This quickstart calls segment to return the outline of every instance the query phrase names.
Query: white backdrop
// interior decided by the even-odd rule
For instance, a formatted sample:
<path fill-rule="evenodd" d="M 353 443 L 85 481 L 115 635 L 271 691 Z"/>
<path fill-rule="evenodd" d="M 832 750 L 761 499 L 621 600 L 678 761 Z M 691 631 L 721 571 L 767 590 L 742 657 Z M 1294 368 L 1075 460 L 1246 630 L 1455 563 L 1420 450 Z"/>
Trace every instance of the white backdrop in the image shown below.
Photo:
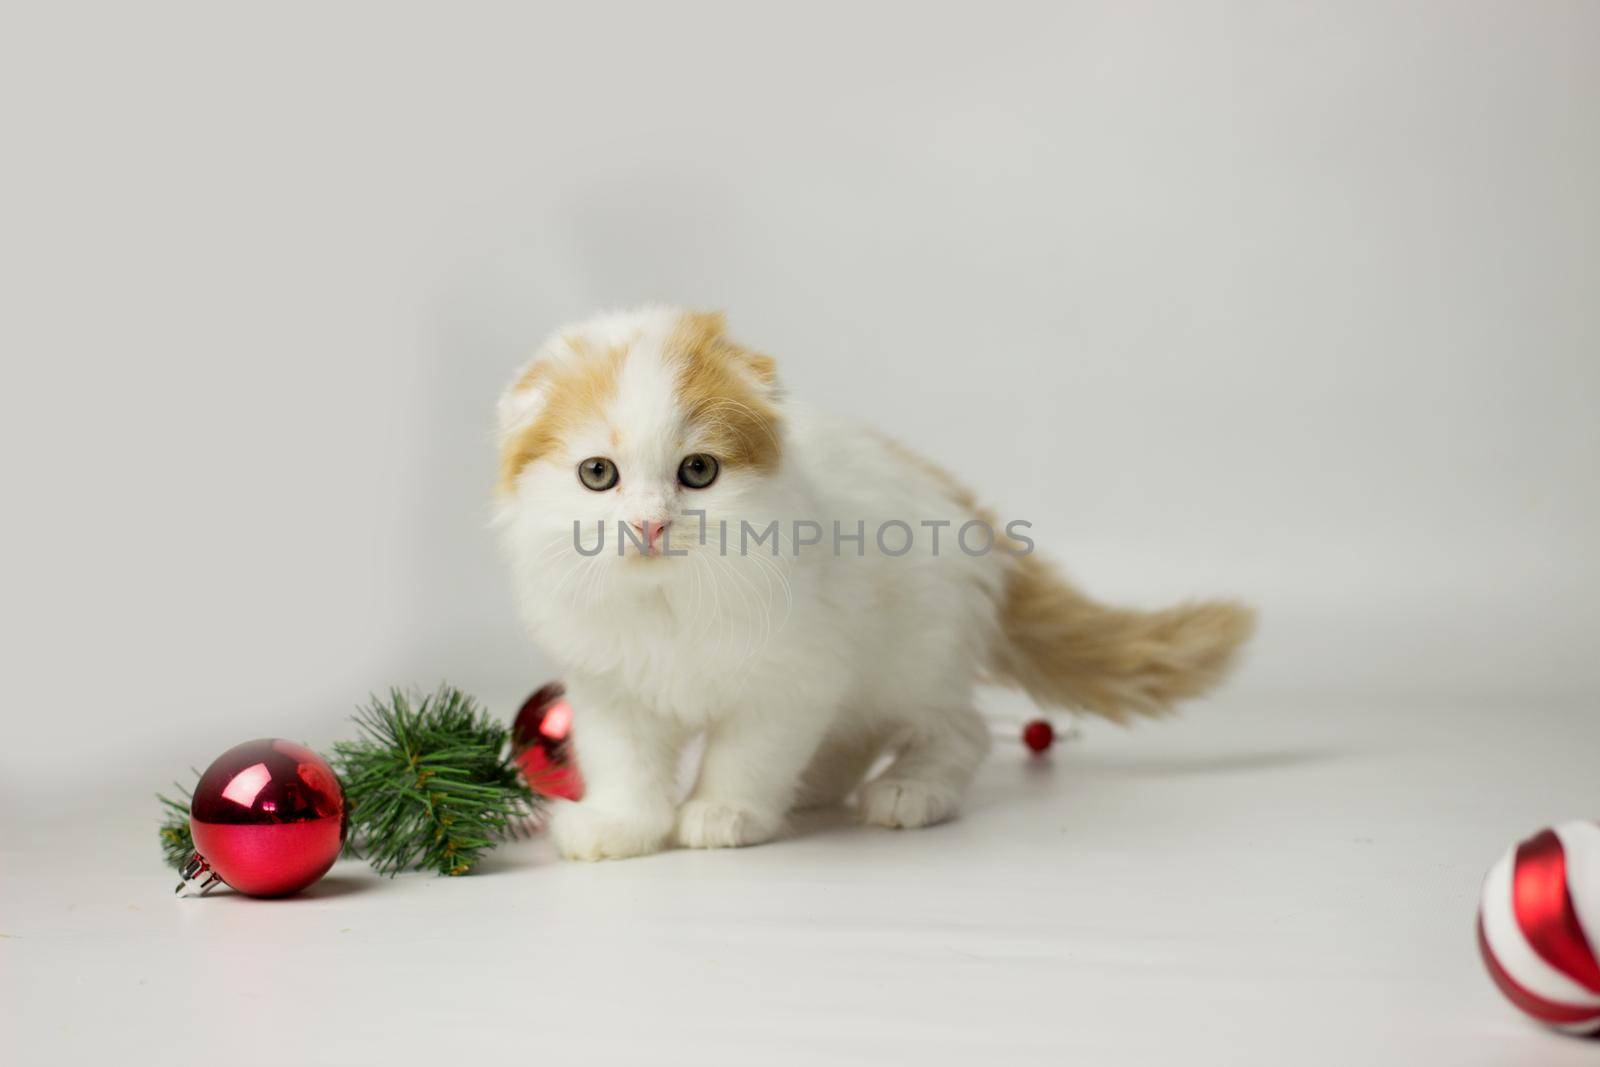
<path fill-rule="evenodd" d="M 776 355 L 794 393 L 874 422 L 953 468 L 1103 596 L 1151 604 L 1191 594 L 1237 593 L 1263 606 L 1262 635 L 1226 702 L 1277 701 L 1287 716 L 1378 694 L 1527 704 L 1600 692 L 1600 421 L 1600 5 L 1589 3 L 1337 3 L 935 5 L 368 6 L 56 5 L 0 16 L 4 390 L 6 791 L 64 788 L 98 772 L 144 792 L 246 737 L 277 733 L 325 744 L 368 690 L 450 678 L 503 710 L 551 671 L 522 640 L 484 522 L 493 470 L 488 418 L 497 389 L 545 331 L 594 309 L 656 298 L 728 310 L 737 334 Z"/>

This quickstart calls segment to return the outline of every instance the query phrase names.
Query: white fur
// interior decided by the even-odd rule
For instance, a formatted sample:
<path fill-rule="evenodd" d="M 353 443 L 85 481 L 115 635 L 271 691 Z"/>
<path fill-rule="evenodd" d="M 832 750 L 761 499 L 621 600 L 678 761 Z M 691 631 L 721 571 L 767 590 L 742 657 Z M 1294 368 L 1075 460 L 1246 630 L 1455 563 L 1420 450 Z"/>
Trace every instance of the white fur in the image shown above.
<path fill-rule="evenodd" d="M 529 463 L 502 501 L 496 523 L 513 569 L 517 600 L 533 638 L 562 665 L 575 712 L 574 743 L 588 792 L 581 803 L 559 805 L 551 827 L 562 854 L 586 860 L 655 852 L 674 838 L 692 848 L 764 842 L 781 831 L 786 813 L 798 806 L 838 803 L 852 793 L 880 753 L 896 754 L 886 771 L 860 791 L 862 817 L 885 826 L 916 827 L 951 817 L 989 741 L 973 705 L 973 690 L 993 634 L 1008 557 L 999 551 L 973 558 L 956 548 L 956 530 L 969 518 L 938 478 L 871 434 L 774 398 L 782 417 L 782 462 L 772 475 L 727 466 L 712 487 L 698 491 L 681 488 L 674 477 L 681 457 L 699 448 L 674 399 L 675 372 L 661 352 L 678 312 L 655 309 L 594 320 L 563 332 L 601 345 L 629 344 L 616 398 L 602 419 L 574 433 L 562 453 Z M 670 547 L 684 558 L 617 557 L 616 521 L 671 518 Z M 700 777 L 689 799 L 675 811 L 674 780 L 679 750 L 698 730 L 708 733 Z M 598 494 L 583 488 L 574 472 L 581 459 L 610 456 L 622 472 L 618 488 Z M 916 534 L 913 551 L 897 558 L 880 553 L 873 532 L 890 518 L 908 522 Z M 775 517 L 783 530 L 779 559 L 767 547 L 739 553 L 739 519 L 761 527 Z M 541 396 L 508 397 L 501 405 L 502 429 L 508 432 L 537 415 Z M 586 559 L 573 550 L 573 519 L 582 520 L 583 543 L 592 545 L 597 519 L 609 524 L 605 552 Z M 819 522 L 824 543 L 795 552 L 790 536 L 795 518 Z M 832 553 L 832 522 L 848 533 L 865 524 L 864 555 L 849 543 Z M 700 546 L 686 508 L 706 509 L 708 544 Z M 947 520 L 936 559 L 923 520 Z M 536 359 L 567 359 L 574 354 L 558 336 Z M 719 554 L 720 519 L 728 519 L 727 555 Z"/>

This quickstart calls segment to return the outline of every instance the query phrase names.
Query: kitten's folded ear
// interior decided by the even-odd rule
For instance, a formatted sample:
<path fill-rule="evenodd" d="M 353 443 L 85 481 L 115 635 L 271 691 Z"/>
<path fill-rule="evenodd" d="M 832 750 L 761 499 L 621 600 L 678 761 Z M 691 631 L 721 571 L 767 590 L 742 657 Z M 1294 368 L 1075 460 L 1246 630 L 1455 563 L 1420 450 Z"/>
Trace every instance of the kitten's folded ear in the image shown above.
<path fill-rule="evenodd" d="M 687 312 L 681 323 L 677 344 L 693 355 L 718 357 L 739 375 L 757 393 L 767 399 L 777 398 L 781 391 L 777 376 L 776 362 L 772 357 L 744 347 L 728 336 L 726 328 L 726 315 L 721 312 Z"/>
<path fill-rule="evenodd" d="M 740 351 L 749 370 L 768 396 L 776 396 L 781 388 L 778 381 L 775 360 L 767 355 L 741 348 Z"/>
<path fill-rule="evenodd" d="M 536 418 L 546 402 L 550 380 L 550 366 L 558 348 L 566 344 L 565 338 L 557 337 L 546 342 L 520 370 L 515 378 L 499 397 L 497 404 L 497 422 L 499 438 L 502 442 L 516 431 L 526 426 Z"/>

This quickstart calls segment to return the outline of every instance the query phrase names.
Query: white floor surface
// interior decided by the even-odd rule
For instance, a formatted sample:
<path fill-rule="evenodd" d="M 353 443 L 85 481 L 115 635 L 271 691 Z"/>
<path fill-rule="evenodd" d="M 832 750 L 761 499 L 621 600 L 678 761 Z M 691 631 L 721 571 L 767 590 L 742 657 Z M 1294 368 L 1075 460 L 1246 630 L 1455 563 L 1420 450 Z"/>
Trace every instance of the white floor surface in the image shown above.
<path fill-rule="evenodd" d="M 1240 707 L 1225 699 L 1129 732 L 1097 724 L 1046 760 L 1030 760 L 1016 744 L 999 743 L 958 822 L 918 833 L 856 828 L 837 812 L 768 847 L 587 865 L 557 863 L 542 838 L 505 847 L 475 877 L 380 879 L 349 861 L 300 898 L 268 903 L 229 895 L 176 900 L 154 844 L 156 812 L 147 794 L 7 801 L 0 878 L 0 1060 L 21 1065 L 98 1062 L 183 1064 L 520 1063 L 1450 1064 L 1597 1064 L 1600 1045 L 1546 1033 L 1519 1017 L 1489 984 L 1475 952 L 1473 914 L 1483 872 L 1512 841 L 1548 823 L 1600 815 L 1600 718 L 1591 707 Z"/>

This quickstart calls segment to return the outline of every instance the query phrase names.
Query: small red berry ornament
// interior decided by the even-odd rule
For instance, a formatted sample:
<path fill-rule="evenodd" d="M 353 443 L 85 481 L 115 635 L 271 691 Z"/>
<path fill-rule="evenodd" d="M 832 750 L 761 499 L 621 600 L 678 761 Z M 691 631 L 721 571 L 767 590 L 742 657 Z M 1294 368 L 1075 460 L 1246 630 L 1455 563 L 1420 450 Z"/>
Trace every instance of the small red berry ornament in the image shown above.
<path fill-rule="evenodd" d="M 1051 723 L 1043 719 L 1034 719 L 1025 725 L 1022 732 L 1022 739 L 1027 748 L 1036 754 L 1042 754 L 1052 747 L 1055 740 L 1055 732 Z"/>
<path fill-rule="evenodd" d="M 584 792 L 583 781 L 572 755 L 569 739 L 573 718 L 573 709 L 565 699 L 564 685 L 553 681 L 539 689 L 524 702 L 513 723 L 512 734 L 515 757 L 531 790 L 537 794 L 571 800 L 580 800 Z"/>
<path fill-rule="evenodd" d="M 190 805 L 190 825 L 195 849 L 183 871 L 178 892 L 206 893 L 220 882 L 243 894 L 260 897 L 286 896 L 306 887 L 324 875 L 338 858 L 344 842 L 348 813 L 342 786 L 328 763 L 305 746 L 281 739 L 262 739 L 239 744 L 220 755 L 199 778 Z"/>
<path fill-rule="evenodd" d="M 1547 1026 L 1573 1034 L 1600 1035 L 1600 823 L 1574 820 L 1543 831 L 1511 847 L 1489 872 L 1482 891 L 1477 934 L 1479 949 L 1493 982 L 1516 1007 Z"/>

